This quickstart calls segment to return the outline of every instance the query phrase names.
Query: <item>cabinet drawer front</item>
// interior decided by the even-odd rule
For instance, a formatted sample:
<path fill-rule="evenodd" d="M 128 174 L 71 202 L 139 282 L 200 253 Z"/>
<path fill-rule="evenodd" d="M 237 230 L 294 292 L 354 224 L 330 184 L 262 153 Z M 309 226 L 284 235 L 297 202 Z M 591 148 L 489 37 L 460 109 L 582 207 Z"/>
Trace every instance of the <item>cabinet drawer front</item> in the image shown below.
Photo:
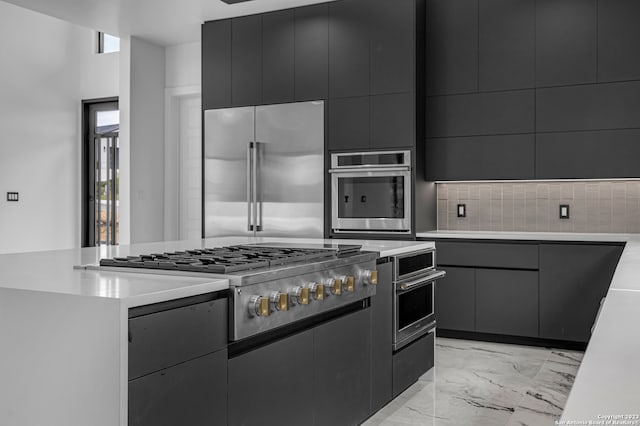
<path fill-rule="evenodd" d="M 226 424 L 227 416 L 226 392 L 227 380 L 227 350 L 222 350 L 131 381 L 129 385 L 128 425 L 133 426 L 169 426 L 178 425 L 205 426 L 219 424 Z"/>
<path fill-rule="evenodd" d="M 420 338 L 393 355 L 393 396 L 394 398 L 411 385 L 416 382 L 421 375 L 425 373 L 434 366 L 435 332 L 431 332 Z"/>
<path fill-rule="evenodd" d="M 447 265 L 481 267 L 500 268 L 529 269 L 538 270 L 538 244 L 532 244 L 484 243 L 439 241 L 436 245 L 437 261 L 438 265 Z"/>
<path fill-rule="evenodd" d="M 215 351 L 226 346 L 228 330 L 227 298 L 219 299 L 140 316 L 129 320 L 129 380 Z"/>

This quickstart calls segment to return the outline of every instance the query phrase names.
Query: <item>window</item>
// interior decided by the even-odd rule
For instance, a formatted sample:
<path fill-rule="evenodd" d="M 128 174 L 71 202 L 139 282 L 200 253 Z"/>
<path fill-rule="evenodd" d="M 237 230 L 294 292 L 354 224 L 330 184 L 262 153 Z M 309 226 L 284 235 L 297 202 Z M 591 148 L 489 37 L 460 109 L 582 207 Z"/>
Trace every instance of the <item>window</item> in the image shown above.
<path fill-rule="evenodd" d="M 98 32 L 98 54 L 107 53 L 120 52 L 120 38 L 103 32 Z"/>

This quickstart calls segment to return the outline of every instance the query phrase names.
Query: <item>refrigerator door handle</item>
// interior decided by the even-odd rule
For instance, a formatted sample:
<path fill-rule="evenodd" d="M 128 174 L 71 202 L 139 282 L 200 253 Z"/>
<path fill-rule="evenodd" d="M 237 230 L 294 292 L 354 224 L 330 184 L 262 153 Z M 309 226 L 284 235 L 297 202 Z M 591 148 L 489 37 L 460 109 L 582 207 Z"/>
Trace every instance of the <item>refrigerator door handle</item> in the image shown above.
<path fill-rule="evenodd" d="M 262 143 L 256 141 L 254 142 L 253 157 L 253 180 L 252 184 L 253 188 L 254 221 L 254 229 L 257 231 L 262 231 L 262 226 L 261 191 L 258 177 L 260 170 L 260 151 Z"/>
<path fill-rule="evenodd" d="M 253 142 L 248 142 L 247 147 L 247 162 L 246 160 L 247 168 L 247 231 L 254 231 L 253 224 L 253 184 L 252 186 L 253 178 L 253 150 L 254 152 Z"/>

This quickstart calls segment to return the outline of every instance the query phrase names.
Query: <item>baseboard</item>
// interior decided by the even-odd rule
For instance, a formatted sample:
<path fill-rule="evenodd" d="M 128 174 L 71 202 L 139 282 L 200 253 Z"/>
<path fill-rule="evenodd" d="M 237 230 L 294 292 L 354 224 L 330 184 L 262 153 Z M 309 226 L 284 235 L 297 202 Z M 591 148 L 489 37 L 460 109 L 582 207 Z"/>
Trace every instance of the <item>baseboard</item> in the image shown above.
<path fill-rule="evenodd" d="M 514 344 L 532 346 L 561 349 L 583 351 L 586 349 L 587 343 L 529 337 L 502 335 L 486 333 L 473 332 L 441 329 L 436 329 L 436 336 L 440 337 L 461 339 L 501 343 Z"/>

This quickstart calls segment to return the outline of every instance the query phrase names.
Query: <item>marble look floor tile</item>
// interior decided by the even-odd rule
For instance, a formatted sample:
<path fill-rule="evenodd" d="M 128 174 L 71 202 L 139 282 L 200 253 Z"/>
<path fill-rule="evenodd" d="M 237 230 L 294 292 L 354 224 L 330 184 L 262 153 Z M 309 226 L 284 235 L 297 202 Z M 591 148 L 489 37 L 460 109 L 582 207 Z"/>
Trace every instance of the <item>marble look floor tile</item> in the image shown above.
<path fill-rule="evenodd" d="M 553 350 L 542 348 L 450 339 L 436 338 L 436 367 L 426 374 L 415 384 L 364 423 L 367 426 L 394 426 L 417 425 L 441 426 L 458 425 L 491 426 L 498 425 L 553 425 L 562 410 L 582 357 L 581 352 Z"/>

